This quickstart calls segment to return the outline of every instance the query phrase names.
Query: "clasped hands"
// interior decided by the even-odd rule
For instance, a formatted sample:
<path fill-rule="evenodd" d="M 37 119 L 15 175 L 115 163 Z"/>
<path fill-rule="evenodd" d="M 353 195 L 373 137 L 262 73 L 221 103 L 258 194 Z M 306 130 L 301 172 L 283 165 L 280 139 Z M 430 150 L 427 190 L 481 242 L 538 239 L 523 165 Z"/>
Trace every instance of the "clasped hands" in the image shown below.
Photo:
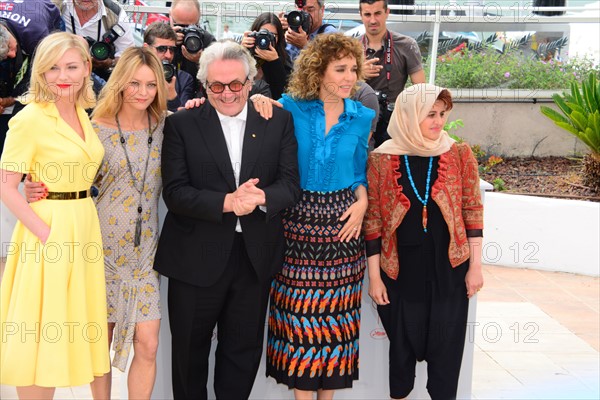
<path fill-rule="evenodd" d="M 252 213 L 257 206 L 266 206 L 266 197 L 264 191 L 256 186 L 259 182 L 259 178 L 252 178 L 239 186 L 235 192 L 229 193 L 225 196 L 224 211 L 227 212 L 233 212 L 237 216 L 243 216 Z"/>

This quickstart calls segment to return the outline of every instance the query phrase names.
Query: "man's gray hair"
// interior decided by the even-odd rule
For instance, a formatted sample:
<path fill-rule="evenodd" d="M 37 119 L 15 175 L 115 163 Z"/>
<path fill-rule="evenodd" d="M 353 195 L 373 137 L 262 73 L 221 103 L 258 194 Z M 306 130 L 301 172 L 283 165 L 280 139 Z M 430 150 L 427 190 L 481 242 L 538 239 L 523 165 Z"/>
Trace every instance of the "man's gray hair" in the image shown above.
<path fill-rule="evenodd" d="M 0 24 L 0 61 L 2 61 L 6 59 L 9 51 L 9 43 L 10 37 L 9 33 L 7 29 L 4 25 Z"/>
<path fill-rule="evenodd" d="M 207 76 L 208 66 L 215 61 L 224 60 L 240 60 L 244 66 L 245 73 L 250 80 L 253 80 L 257 73 L 256 63 L 255 60 L 245 47 L 231 40 L 222 40 L 213 43 L 204 50 L 200 58 L 199 67 L 197 78 L 204 86 L 207 81 Z"/>

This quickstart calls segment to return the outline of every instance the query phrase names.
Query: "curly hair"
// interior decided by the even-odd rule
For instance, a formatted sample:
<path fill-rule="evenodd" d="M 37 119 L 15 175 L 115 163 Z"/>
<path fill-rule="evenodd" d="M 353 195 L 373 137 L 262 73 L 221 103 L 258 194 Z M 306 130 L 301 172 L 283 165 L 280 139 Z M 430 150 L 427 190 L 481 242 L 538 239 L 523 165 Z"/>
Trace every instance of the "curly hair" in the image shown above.
<path fill-rule="evenodd" d="M 350 56 L 355 58 L 357 63 L 357 78 L 362 80 L 363 66 L 363 48 L 361 44 L 357 39 L 346 36 L 340 33 L 318 34 L 315 39 L 301 52 L 296 62 L 288 85 L 287 92 L 293 99 L 311 100 L 318 99 L 323 76 L 330 62 Z M 351 95 L 354 95 L 358 87 L 354 86 Z"/>

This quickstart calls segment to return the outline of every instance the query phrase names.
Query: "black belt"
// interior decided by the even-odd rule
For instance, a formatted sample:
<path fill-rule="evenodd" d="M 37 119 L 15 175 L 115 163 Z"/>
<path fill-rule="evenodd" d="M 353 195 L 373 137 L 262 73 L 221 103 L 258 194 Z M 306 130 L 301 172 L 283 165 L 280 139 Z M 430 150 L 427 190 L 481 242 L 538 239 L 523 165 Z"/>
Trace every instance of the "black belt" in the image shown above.
<path fill-rule="evenodd" d="M 50 200 L 70 200 L 81 199 L 86 198 L 91 196 L 89 188 L 88 190 L 86 190 L 75 192 L 49 192 L 45 199 Z"/>

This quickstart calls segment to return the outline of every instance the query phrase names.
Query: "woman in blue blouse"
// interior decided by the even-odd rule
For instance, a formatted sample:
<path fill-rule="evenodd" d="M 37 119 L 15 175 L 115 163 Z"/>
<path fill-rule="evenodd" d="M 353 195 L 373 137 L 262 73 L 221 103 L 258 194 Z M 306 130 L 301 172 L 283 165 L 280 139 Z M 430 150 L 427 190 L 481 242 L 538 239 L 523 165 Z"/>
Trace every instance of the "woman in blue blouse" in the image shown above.
<path fill-rule="evenodd" d="M 284 223 L 287 247 L 283 268 L 273 281 L 271 290 L 267 356 L 267 375 L 295 390 L 296 399 L 311 399 L 315 390 L 319 399 L 332 399 L 334 389 L 349 388 L 358 376 L 358 343 L 362 281 L 366 262 L 361 227 L 367 206 L 366 175 L 367 148 L 371 122 L 376 113 L 349 98 L 356 90 L 357 79 L 361 77 L 363 51 L 358 41 L 340 34 L 322 34 L 309 44 L 297 60 L 288 88 L 280 102 L 293 115 L 297 140 L 302 194 L 301 200 L 285 214 Z"/>

